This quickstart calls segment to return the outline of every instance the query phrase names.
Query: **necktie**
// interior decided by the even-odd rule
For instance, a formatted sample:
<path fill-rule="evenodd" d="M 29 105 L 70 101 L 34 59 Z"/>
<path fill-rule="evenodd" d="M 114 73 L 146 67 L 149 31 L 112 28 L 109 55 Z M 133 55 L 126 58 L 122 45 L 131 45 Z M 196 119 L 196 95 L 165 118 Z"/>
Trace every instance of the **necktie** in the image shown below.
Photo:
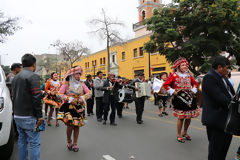
<path fill-rule="evenodd" d="M 231 92 L 230 89 L 230 88 L 227 84 L 226 80 L 223 78 L 222 77 L 223 83 L 224 81 L 225 86 L 231 97 L 232 99 L 234 97 Z"/>

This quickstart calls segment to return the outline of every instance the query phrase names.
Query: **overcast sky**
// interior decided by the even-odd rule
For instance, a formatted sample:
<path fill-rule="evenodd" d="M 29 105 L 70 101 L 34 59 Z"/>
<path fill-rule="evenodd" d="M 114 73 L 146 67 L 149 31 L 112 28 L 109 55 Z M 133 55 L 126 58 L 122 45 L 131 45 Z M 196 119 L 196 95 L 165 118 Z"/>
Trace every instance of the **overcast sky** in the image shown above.
<path fill-rule="evenodd" d="M 37 54 L 50 53 L 56 53 L 55 49 L 49 46 L 56 40 L 59 39 L 65 42 L 76 40 L 82 41 L 91 51 L 92 53 L 105 48 L 105 43 L 96 36 L 92 35 L 88 33 L 94 28 L 90 28 L 86 21 L 100 16 L 101 8 L 105 8 L 107 16 L 114 18 L 118 17 L 121 22 L 125 23 L 125 26 L 121 32 L 123 38 L 134 38 L 134 33 L 132 30 L 132 24 L 138 22 L 138 13 L 137 8 L 138 4 L 138 0 L 66 0 L 1 0 L 0 5 L 0 9 L 7 16 L 20 18 L 20 25 L 22 29 L 18 31 L 12 36 L 8 37 L 5 43 L 0 44 L 0 54 L 2 58 L 2 64 L 6 65 L 10 65 L 15 62 L 19 62 L 22 55 L 26 53 L 33 53 Z M 168 3 L 172 0 L 163 0 L 163 3 Z"/>

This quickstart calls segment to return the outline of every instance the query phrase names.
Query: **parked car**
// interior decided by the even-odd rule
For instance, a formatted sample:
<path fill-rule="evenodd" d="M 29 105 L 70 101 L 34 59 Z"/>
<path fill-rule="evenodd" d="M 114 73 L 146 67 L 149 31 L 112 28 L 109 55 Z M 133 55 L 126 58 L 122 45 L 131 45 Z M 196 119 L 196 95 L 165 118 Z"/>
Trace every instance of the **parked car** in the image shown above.
<path fill-rule="evenodd" d="M 1 159 L 8 159 L 10 158 L 13 151 L 14 143 L 14 134 L 13 119 L 12 112 L 13 114 L 12 106 L 12 102 L 10 97 L 10 93 L 5 81 L 6 78 L 3 70 L 0 65 L 0 151 Z"/>

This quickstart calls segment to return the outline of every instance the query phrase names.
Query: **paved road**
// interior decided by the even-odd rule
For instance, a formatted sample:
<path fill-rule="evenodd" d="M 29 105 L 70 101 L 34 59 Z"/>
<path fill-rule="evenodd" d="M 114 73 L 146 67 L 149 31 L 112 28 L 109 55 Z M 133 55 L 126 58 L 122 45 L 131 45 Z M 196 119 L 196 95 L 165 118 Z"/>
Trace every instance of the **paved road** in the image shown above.
<path fill-rule="evenodd" d="M 67 151 L 66 144 L 65 127 L 63 123 L 58 129 L 54 126 L 50 127 L 46 127 L 46 131 L 41 134 L 41 160 L 67 160 L 65 159 L 73 160 L 79 159 L 84 160 L 101 160 L 103 155 L 110 155 L 117 160 L 128 160 L 130 156 L 134 156 L 136 160 L 207 160 L 207 147 L 208 143 L 205 128 L 201 124 L 199 119 L 193 120 L 189 132 L 193 140 L 184 144 L 176 143 L 176 120 L 172 115 L 161 118 L 157 116 L 157 109 L 151 102 L 147 101 L 145 106 L 144 119 L 144 124 L 140 125 L 136 124 L 135 119 L 135 112 L 133 104 L 130 105 L 130 109 L 124 111 L 123 119 L 115 119 L 119 126 L 110 126 L 109 124 L 105 126 L 98 122 L 96 122 L 96 116 L 88 117 L 88 124 L 80 129 L 79 144 L 81 150 L 77 153 Z M 235 152 L 240 144 L 240 137 L 234 137 L 228 153 L 227 160 L 232 160 Z M 13 156 L 12 156 L 11 160 L 18 160 L 17 155 L 17 147 L 15 147 Z M 171 113 L 171 110 L 167 111 Z"/>

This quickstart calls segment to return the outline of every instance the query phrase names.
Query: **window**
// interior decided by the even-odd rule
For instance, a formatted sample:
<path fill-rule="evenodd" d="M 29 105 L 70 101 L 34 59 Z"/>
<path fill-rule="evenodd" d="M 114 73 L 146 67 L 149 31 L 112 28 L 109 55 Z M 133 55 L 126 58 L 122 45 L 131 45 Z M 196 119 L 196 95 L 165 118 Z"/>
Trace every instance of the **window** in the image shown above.
<path fill-rule="evenodd" d="M 94 66 L 97 66 L 97 61 L 95 59 L 94 64 Z"/>
<path fill-rule="evenodd" d="M 140 57 L 144 55 L 143 52 L 143 47 L 140 47 L 139 50 L 139 55 Z"/>
<path fill-rule="evenodd" d="M 137 56 L 137 48 L 136 48 L 133 50 L 134 54 L 134 58 L 138 57 Z"/>
<path fill-rule="evenodd" d="M 158 68 L 153 68 L 152 72 L 153 71 L 165 71 L 166 69 L 166 67 L 160 67 Z"/>
<path fill-rule="evenodd" d="M 100 65 L 102 65 L 102 58 L 100 58 Z"/>
<path fill-rule="evenodd" d="M 145 20 L 146 16 L 145 10 L 143 10 L 142 13 L 142 20 Z"/>
<path fill-rule="evenodd" d="M 112 55 L 112 62 L 115 63 L 115 55 Z"/>
<path fill-rule="evenodd" d="M 105 56 L 103 59 L 103 63 L 105 66 Z"/>
<path fill-rule="evenodd" d="M 143 73 L 144 75 L 144 70 L 134 70 L 135 77 L 136 75 L 137 77 L 139 73 Z"/>
<path fill-rule="evenodd" d="M 89 61 L 88 63 L 88 69 L 89 67 Z"/>
<path fill-rule="evenodd" d="M 87 68 L 87 61 L 85 64 L 85 68 Z"/>
<path fill-rule="evenodd" d="M 122 52 L 122 59 L 124 62 L 125 58 L 125 52 Z"/>

